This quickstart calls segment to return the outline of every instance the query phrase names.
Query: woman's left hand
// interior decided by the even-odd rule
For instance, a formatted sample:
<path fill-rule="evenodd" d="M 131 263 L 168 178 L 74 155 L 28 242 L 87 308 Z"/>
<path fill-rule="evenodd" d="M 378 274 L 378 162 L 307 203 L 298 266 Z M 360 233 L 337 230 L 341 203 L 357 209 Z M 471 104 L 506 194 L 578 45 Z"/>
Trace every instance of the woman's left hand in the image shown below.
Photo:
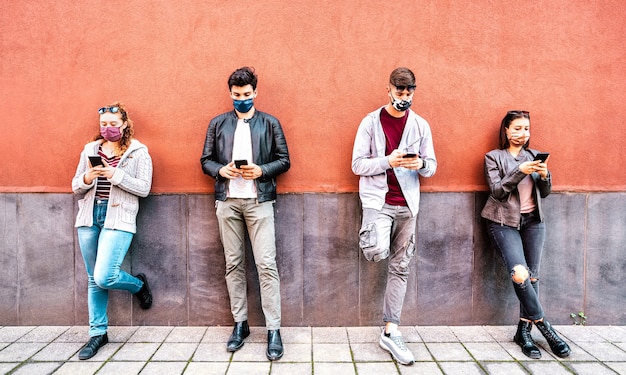
<path fill-rule="evenodd" d="M 262 171 L 260 167 L 258 165 L 254 164 L 250 164 L 246 165 L 242 165 L 240 169 L 243 171 L 241 175 L 244 179 L 249 180 L 253 180 L 258 178 L 262 176 Z"/>
<path fill-rule="evenodd" d="M 103 161 L 104 166 L 97 168 L 98 172 L 99 170 L 99 175 L 108 178 L 106 179 L 110 179 L 114 176 L 115 168 L 111 167 L 107 162 L 108 161 L 104 160 Z"/>
<path fill-rule="evenodd" d="M 537 163 L 534 167 L 534 171 L 538 173 L 541 177 L 542 179 L 546 179 L 548 175 L 547 161 L 542 163 L 543 162 Z"/>

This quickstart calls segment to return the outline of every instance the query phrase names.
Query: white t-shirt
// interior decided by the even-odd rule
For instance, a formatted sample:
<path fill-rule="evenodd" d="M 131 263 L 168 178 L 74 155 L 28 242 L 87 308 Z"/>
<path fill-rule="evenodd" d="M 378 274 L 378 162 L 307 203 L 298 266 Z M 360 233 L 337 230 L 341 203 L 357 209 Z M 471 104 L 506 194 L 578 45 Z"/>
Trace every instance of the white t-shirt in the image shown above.
<path fill-rule="evenodd" d="M 252 156 L 252 152 L 251 135 L 249 123 L 239 118 L 234 136 L 232 160 L 247 160 L 249 164 L 253 163 Z M 240 176 L 229 181 L 227 196 L 231 198 L 257 198 L 256 186 L 254 180 L 246 180 Z"/>

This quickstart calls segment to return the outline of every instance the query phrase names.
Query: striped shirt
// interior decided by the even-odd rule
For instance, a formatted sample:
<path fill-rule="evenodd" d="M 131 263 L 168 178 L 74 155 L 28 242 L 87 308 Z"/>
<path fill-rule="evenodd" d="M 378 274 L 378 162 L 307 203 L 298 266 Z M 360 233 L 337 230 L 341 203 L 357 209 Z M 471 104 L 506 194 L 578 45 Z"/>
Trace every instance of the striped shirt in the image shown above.
<path fill-rule="evenodd" d="M 108 199 L 110 194 L 111 184 L 105 176 L 99 176 L 97 180 L 96 189 L 96 199 Z M 103 161 L 105 161 L 110 167 L 116 168 L 120 160 L 119 156 L 108 157 L 107 155 L 102 152 L 101 147 L 98 152 L 98 155 L 102 157 Z"/>

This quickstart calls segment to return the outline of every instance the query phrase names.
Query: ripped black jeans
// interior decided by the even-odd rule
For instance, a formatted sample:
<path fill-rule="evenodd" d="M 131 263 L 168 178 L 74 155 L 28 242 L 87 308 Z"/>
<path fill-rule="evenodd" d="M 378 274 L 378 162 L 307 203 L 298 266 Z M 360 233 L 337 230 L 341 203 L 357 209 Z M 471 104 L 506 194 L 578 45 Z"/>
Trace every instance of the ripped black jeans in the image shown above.
<path fill-rule="evenodd" d="M 544 312 L 538 297 L 538 285 L 537 281 L 532 282 L 531 279 L 538 280 L 542 253 L 545 240 L 545 224 L 539 220 L 537 212 L 522 215 L 519 229 L 487 220 L 488 232 L 493 246 L 499 250 L 510 273 L 515 292 L 520 302 L 520 317 L 532 321 L 541 320 L 544 316 Z M 528 272 L 528 276 L 523 283 L 514 282 L 513 277 L 515 273 L 516 266 L 523 266 L 522 274 L 525 268 Z"/>

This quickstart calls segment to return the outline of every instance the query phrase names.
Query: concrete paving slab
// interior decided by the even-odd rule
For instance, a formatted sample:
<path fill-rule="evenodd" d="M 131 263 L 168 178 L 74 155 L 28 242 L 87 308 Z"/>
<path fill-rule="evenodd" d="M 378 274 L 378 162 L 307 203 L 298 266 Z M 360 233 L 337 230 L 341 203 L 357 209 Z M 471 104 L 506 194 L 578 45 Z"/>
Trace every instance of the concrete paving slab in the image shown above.
<path fill-rule="evenodd" d="M 392 362 L 393 360 L 389 352 L 382 349 L 378 343 L 361 343 L 351 344 L 351 348 L 355 362 Z"/>
<path fill-rule="evenodd" d="M 350 343 L 371 343 L 378 342 L 381 332 L 383 327 L 371 327 L 346 327 Z"/>
<path fill-rule="evenodd" d="M 50 343 L 45 347 L 34 355 L 31 359 L 33 361 L 65 361 L 69 360 L 72 356 L 76 355 L 79 350 L 83 345 L 80 343 Z"/>
<path fill-rule="evenodd" d="M 479 366 L 476 362 L 439 362 L 439 365 L 445 374 L 452 374 L 475 375 L 484 375 L 485 373 Z"/>
<path fill-rule="evenodd" d="M 336 375 L 340 374 L 343 375 L 347 375 L 356 374 L 356 370 L 353 363 L 334 363 L 314 362 L 314 375 Z"/>
<path fill-rule="evenodd" d="M 281 338 L 284 344 L 310 344 L 312 341 L 312 331 L 311 327 L 284 327 L 280 329 Z"/>
<path fill-rule="evenodd" d="M 134 375 L 139 374 L 146 365 L 146 362 L 106 362 L 97 374 L 110 375 L 118 375 L 122 374 L 127 375 Z"/>
<path fill-rule="evenodd" d="M 606 365 L 602 363 L 594 362 L 596 363 L 588 363 L 579 362 L 575 363 L 570 363 L 565 366 L 570 368 L 577 374 L 581 375 L 585 374 L 596 375 L 615 375 L 615 372 L 611 368 Z"/>
<path fill-rule="evenodd" d="M 482 367 L 486 370 L 489 375 L 527 375 L 527 373 L 523 367 L 519 363 L 515 362 L 482 362 Z"/>
<path fill-rule="evenodd" d="M 270 375 L 287 375 L 308 374 L 312 374 L 312 363 L 285 363 L 284 358 L 279 361 L 272 363 Z"/>
<path fill-rule="evenodd" d="M 450 328 L 459 341 L 464 342 L 496 342 L 496 341 L 483 326 L 451 326 Z"/>
<path fill-rule="evenodd" d="M 536 338 L 542 349 L 542 358 L 538 360 L 527 358 L 509 336 L 515 332 L 514 326 L 471 326 L 401 327 L 405 337 L 414 335 L 420 342 L 407 342 L 407 346 L 415 355 L 416 363 L 411 366 L 400 365 L 377 344 L 381 327 L 284 327 L 285 355 L 280 361 L 269 362 L 266 357 L 266 328 L 253 326 L 254 337 L 235 353 L 227 353 L 225 344 L 232 327 L 137 327 L 119 326 L 111 327 L 109 332 L 110 340 L 93 358 L 85 361 L 78 360 L 77 353 L 88 339 L 88 329 L 84 326 L 58 327 L 0 327 L 0 334 L 14 341 L 0 343 L 0 373 L 19 374 L 140 374 L 244 374 L 249 375 L 296 374 L 334 375 L 357 374 L 486 374 L 490 375 L 543 374 L 574 374 L 581 375 L 626 374 L 626 342 L 622 342 L 624 327 L 575 327 L 559 326 L 560 332 L 572 348 L 571 356 L 563 359 L 554 356 L 541 336 Z"/>
<path fill-rule="evenodd" d="M 182 374 L 185 369 L 187 365 L 187 362 L 148 362 L 145 366 L 141 372 L 142 375 L 163 375 Z"/>
<path fill-rule="evenodd" d="M 198 345 L 198 346 L 191 361 L 198 362 L 226 362 L 230 361 L 233 353 L 226 351 L 226 343 L 202 343 Z"/>
<path fill-rule="evenodd" d="M 175 327 L 166 338 L 165 342 L 176 343 L 199 343 L 203 338 L 208 327 Z"/>
<path fill-rule="evenodd" d="M 151 359 L 153 361 L 182 361 L 186 362 L 190 360 L 199 344 L 195 343 L 168 343 L 166 342 L 161 345 L 157 351 Z"/>
<path fill-rule="evenodd" d="M 119 349 L 114 355 L 111 359 L 111 361 L 116 361 L 131 362 L 135 361 L 146 362 L 156 353 L 161 344 L 159 343 L 127 343 Z"/>
<path fill-rule="evenodd" d="M 370 375 L 393 374 L 399 374 L 396 363 L 394 362 L 364 362 L 362 363 L 356 363 L 356 367 L 358 375 Z"/>
<path fill-rule="evenodd" d="M 88 362 L 82 361 L 80 362 L 66 362 L 56 370 L 55 375 L 74 375 L 78 374 L 85 375 L 90 375 L 94 374 L 102 367 L 104 363 L 100 362 Z"/>
<path fill-rule="evenodd" d="M 437 363 L 433 362 L 417 362 L 410 366 L 405 366 L 399 365 L 399 371 L 401 375 L 439 375 L 443 374 Z"/>
<path fill-rule="evenodd" d="M 473 342 L 469 342 L 463 344 L 472 357 L 478 361 L 513 361 L 513 359 L 503 347 L 499 344 L 495 342 L 485 342 L 479 343 Z"/>
<path fill-rule="evenodd" d="M 36 328 L 36 326 L 3 326 L 0 330 L 0 342 L 13 342 L 17 340 L 28 333 Z"/>
<path fill-rule="evenodd" d="M 560 363 L 552 361 L 546 361 L 542 362 L 538 361 L 539 362 L 523 362 L 524 367 L 528 369 L 533 375 L 541 375 L 545 374 L 556 375 L 572 375 L 571 371 Z"/>
<path fill-rule="evenodd" d="M 9 345 L 0 352 L 0 362 L 20 362 L 25 361 L 28 359 L 48 344 L 45 343 L 13 343 Z"/>
<path fill-rule="evenodd" d="M 201 342 L 204 343 L 224 343 L 224 348 L 229 337 L 233 330 L 233 327 L 216 326 L 218 327 L 208 327 L 203 338 Z"/>
<path fill-rule="evenodd" d="M 450 327 L 444 326 L 418 326 L 417 330 L 422 339 L 426 343 L 442 343 L 459 342 L 459 340 Z"/>
<path fill-rule="evenodd" d="M 283 357 L 279 362 L 303 362 L 310 363 L 312 360 L 312 343 L 304 344 L 288 344 L 284 343 L 284 353 Z"/>
<path fill-rule="evenodd" d="M 263 362 L 231 362 L 231 363 L 226 374 L 231 375 L 238 375 L 242 374 L 249 375 L 265 375 L 269 374 L 271 364 L 267 359 Z"/>
<path fill-rule="evenodd" d="M 58 337 L 70 328 L 70 326 L 38 326 L 21 337 L 15 342 L 48 342 L 52 341 Z"/>
<path fill-rule="evenodd" d="M 23 365 L 13 372 L 12 374 L 17 375 L 45 375 L 53 373 L 56 369 L 63 365 L 63 362 L 37 362 L 35 363 L 27 363 Z"/>
<path fill-rule="evenodd" d="M 163 342 L 165 339 L 173 329 L 175 327 L 153 326 L 143 326 L 139 327 L 129 339 L 128 342 Z"/>
<path fill-rule="evenodd" d="M 348 341 L 347 329 L 344 327 L 312 327 L 312 335 L 313 343 L 347 343 Z"/>
<path fill-rule="evenodd" d="M 349 344 L 345 343 L 340 344 L 324 343 L 313 343 L 313 358 L 314 362 L 352 362 L 352 356 Z"/>
<path fill-rule="evenodd" d="M 472 358 L 468 352 L 461 343 L 426 343 L 426 346 L 436 361 L 472 361 Z"/>
<path fill-rule="evenodd" d="M 186 367 L 184 374 L 187 375 L 222 375 L 226 374 L 228 367 L 230 363 L 226 362 L 213 362 L 209 363 L 205 362 L 192 362 Z"/>

